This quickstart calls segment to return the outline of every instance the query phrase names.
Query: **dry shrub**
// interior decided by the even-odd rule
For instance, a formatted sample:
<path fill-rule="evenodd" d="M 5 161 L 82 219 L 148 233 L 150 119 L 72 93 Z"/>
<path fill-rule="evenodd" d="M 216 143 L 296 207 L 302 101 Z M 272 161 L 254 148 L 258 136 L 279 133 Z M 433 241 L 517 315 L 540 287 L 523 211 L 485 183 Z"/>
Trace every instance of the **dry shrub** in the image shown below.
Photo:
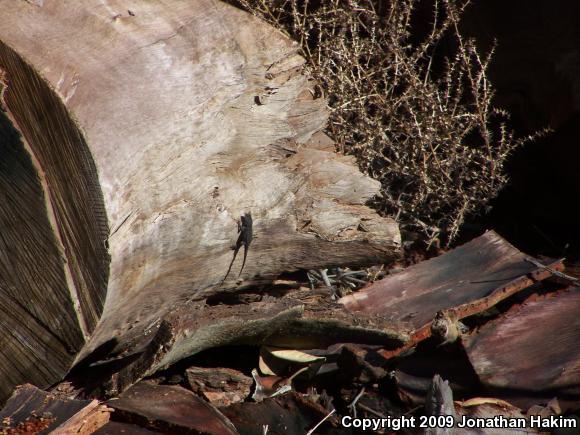
<path fill-rule="evenodd" d="M 505 114 L 493 110 L 491 104 L 493 90 L 485 74 L 492 55 L 480 56 L 473 40 L 463 38 L 458 28 L 460 16 L 469 1 L 434 0 L 427 19 L 418 17 L 419 0 L 238 0 L 240 6 L 272 24 L 300 43 L 311 75 L 317 80 L 332 110 L 327 132 L 345 152 L 356 156 L 362 170 L 382 183 L 382 193 L 375 204 L 380 210 L 396 217 L 403 228 L 421 229 L 427 243 L 451 243 L 467 215 L 480 213 L 507 181 L 504 166 L 507 156 L 524 140 L 515 140 L 501 119 Z"/>

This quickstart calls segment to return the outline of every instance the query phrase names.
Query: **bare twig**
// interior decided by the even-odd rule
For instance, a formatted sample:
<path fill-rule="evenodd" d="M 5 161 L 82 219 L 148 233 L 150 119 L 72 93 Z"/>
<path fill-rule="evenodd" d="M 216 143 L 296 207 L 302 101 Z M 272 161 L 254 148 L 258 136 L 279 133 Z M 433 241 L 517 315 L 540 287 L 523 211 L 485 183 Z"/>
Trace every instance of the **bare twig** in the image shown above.
<path fill-rule="evenodd" d="M 364 393 L 366 391 L 365 390 L 364 386 L 361 390 L 348 406 L 348 408 L 352 409 L 354 417 L 356 418 L 356 411 L 355 407 L 357 403 Z M 334 414 L 336 413 L 336 409 L 334 409 L 330 412 L 319 422 L 311 429 L 308 431 L 306 435 L 312 435 L 314 432 L 320 425 Z"/>
<path fill-rule="evenodd" d="M 355 419 L 357 415 L 356 410 L 356 405 L 357 403 L 363 395 L 365 391 L 365 390 L 364 386 L 361 390 L 353 400 L 348 406 L 352 411 L 353 416 Z"/>
<path fill-rule="evenodd" d="M 386 415 L 379 412 L 361 403 L 357 405 L 359 408 L 372 414 L 378 417 L 383 418 L 388 418 Z"/>
<path fill-rule="evenodd" d="M 334 409 L 329 413 L 319 422 L 311 429 L 308 431 L 306 435 L 312 435 L 317 428 L 335 413 L 336 413 L 336 409 Z"/>
<path fill-rule="evenodd" d="M 551 273 L 555 276 L 570 282 L 572 284 L 576 284 L 580 282 L 580 279 L 577 278 L 554 269 L 546 265 L 544 265 L 532 258 L 528 257 L 524 260 L 530 263 L 541 269 L 546 270 Z M 561 259 L 560 262 L 564 262 L 564 259 Z"/>

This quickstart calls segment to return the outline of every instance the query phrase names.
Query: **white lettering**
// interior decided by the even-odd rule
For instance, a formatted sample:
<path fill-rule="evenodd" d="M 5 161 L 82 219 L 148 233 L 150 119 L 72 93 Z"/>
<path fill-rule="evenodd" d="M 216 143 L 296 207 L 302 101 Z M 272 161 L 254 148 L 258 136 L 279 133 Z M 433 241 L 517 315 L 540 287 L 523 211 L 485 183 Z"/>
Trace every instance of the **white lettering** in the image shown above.
<path fill-rule="evenodd" d="M 359 428 L 365 431 L 369 429 L 376 432 L 380 429 L 390 429 L 398 432 L 401 428 L 416 428 L 416 418 L 407 416 L 379 418 L 354 418 L 350 416 L 343 416 L 341 419 L 341 425 L 346 428 Z"/>

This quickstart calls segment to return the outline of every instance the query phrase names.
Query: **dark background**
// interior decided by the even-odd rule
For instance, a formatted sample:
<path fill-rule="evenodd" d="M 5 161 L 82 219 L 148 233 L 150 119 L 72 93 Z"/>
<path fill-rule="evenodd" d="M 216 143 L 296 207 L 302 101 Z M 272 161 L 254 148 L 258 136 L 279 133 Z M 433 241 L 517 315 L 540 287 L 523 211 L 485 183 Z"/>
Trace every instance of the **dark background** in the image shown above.
<path fill-rule="evenodd" d="M 475 38 L 481 50 L 485 53 L 496 40 L 497 46 L 488 75 L 496 90 L 495 105 L 506 109 L 511 113 L 510 125 L 520 137 L 548 127 L 554 131 L 542 139 L 526 145 L 513 154 L 507 166 L 511 182 L 492 203 L 492 211 L 485 216 L 473 220 L 466 227 L 463 239 L 483 228 L 493 228 L 525 252 L 559 257 L 564 256 L 571 260 L 580 260 L 580 218 L 577 205 L 580 197 L 580 1 L 518 1 L 476 0 L 466 9 L 462 22 L 462 33 Z"/>

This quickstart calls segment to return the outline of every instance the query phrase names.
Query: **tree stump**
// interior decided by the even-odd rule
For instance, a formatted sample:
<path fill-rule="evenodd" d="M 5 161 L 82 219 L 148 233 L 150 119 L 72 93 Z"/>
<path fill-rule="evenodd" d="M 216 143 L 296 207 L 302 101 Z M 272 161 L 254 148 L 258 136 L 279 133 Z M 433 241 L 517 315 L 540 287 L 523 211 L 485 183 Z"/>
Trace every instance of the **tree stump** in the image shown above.
<path fill-rule="evenodd" d="M 282 272 L 336 265 L 386 262 L 397 256 L 401 240 L 396 223 L 364 206 L 379 190 L 379 183 L 359 173 L 353 158 L 336 154 L 333 142 L 321 132 L 328 117 L 325 99 L 313 97 L 315 85 L 302 72 L 303 62 L 296 45 L 274 29 L 242 11 L 214 0 L 73 2 L 0 0 L 0 79 L 2 111 L 0 115 L 0 381 L 0 402 L 19 384 L 30 381 L 43 388 L 59 380 L 74 365 L 98 349 L 128 355 L 149 344 L 162 323 L 175 309 L 202 304 L 211 295 L 267 284 Z M 243 254 L 237 256 L 228 278 L 224 281 L 237 237 L 237 222 L 244 213 L 252 214 L 254 238 L 238 280 Z M 184 355 L 176 351 L 163 360 L 167 365 Z M 186 340 L 189 330 L 171 343 Z"/>

